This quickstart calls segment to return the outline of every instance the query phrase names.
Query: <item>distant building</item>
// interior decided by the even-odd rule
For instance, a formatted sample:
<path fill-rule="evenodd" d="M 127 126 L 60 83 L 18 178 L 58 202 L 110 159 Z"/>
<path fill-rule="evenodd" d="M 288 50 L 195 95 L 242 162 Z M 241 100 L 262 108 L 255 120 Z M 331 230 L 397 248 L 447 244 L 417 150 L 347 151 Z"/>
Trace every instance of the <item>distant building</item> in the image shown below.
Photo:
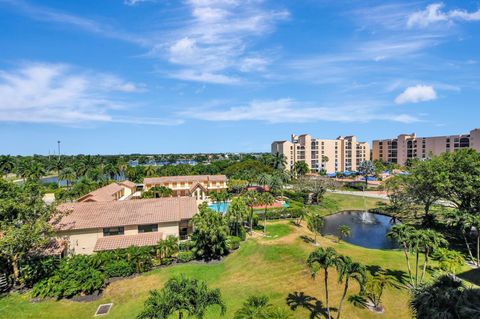
<path fill-rule="evenodd" d="M 227 189 L 227 177 L 224 175 L 193 175 L 191 176 L 169 176 L 146 178 L 144 180 L 144 191 L 148 191 L 150 188 L 164 186 L 173 190 L 173 196 L 189 196 L 194 197 L 198 200 L 205 200 L 210 192 L 213 191 L 219 192 Z"/>
<path fill-rule="evenodd" d="M 136 191 L 136 184 L 130 181 L 125 181 L 121 182 L 115 182 L 95 190 L 83 196 L 76 201 L 80 202 L 97 202 L 114 201 L 126 199 Z"/>
<path fill-rule="evenodd" d="M 166 198 L 103 202 L 82 202 L 62 204 L 58 207 L 59 211 L 67 213 L 57 226 L 57 236 L 68 242 L 67 253 L 72 254 L 90 254 L 100 251 L 127 248 L 131 246 L 153 246 L 170 235 L 185 239 L 192 231 L 190 220 L 198 211 L 196 199 L 190 197 L 172 197 Z"/>
<path fill-rule="evenodd" d="M 336 139 L 323 139 L 313 138 L 310 134 L 291 135 L 291 141 L 277 141 L 272 143 L 271 152 L 274 154 L 279 153 L 284 155 L 287 162 L 286 169 L 291 170 L 296 162 L 302 161 L 306 163 L 311 170 L 318 172 L 324 170 L 329 173 L 348 171 L 356 171 L 359 164 L 363 161 L 370 160 L 370 145 L 366 142 L 358 142 L 356 136 L 341 136 Z"/>
<path fill-rule="evenodd" d="M 472 148 L 480 152 L 480 129 L 473 129 L 469 134 L 429 137 L 417 137 L 415 133 L 409 134 L 402 134 L 393 139 L 373 140 L 373 150 L 372 155 L 374 160 L 381 160 L 385 162 L 397 163 L 402 166 L 406 164 L 409 159 L 420 158 L 427 158 L 434 155 L 439 155 L 446 152 L 450 152 L 464 148 Z"/>

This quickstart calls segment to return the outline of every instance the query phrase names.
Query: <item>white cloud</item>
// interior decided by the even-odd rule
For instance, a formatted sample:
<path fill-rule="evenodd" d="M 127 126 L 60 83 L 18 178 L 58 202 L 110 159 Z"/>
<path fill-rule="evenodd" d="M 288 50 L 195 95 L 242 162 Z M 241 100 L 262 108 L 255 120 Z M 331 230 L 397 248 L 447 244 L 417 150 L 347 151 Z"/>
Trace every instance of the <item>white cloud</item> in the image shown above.
<path fill-rule="evenodd" d="M 441 11 L 445 4 L 441 3 L 434 3 L 429 5 L 423 10 L 415 12 L 410 15 L 407 20 L 407 26 L 410 27 L 418 26 L 421 27 L 426 27 L 432 24 L 440 22 L 446 22 L 450 23 L 455 20 L 476 21 L 480 21 L 480 9 L 473 12 L 469 12 L 465 10 L 459 9 L 447 11 Z"/>
<path fill-rule="evenodd" d="M 416 103 L 424 101 L 436 100 L 437 96 L 436 92 L 432 86 L 422 85 L 417 85 L 409 87 L 402 93 L 396 97 L 395 102 L 397 104 L 412 103 Z"/>
<path fill-rule="evenodd" d="M 134 6 L 141 3 L 146 2 L 152 2 L 156 0 L 124 0 L 124 4 L 130 6 Z"/>
<path fill-rule="evenodd" d="M 375 120 L 386 120 L 405 123 L 419 122 L 420 120 L 413 116 L 405 114 L 395 114 L 383 113 L 376 107 L 369 105 L 352 105 L 336 107 L 313 106 L 307 103 L 303 103 L 292 99 L 276 99 L 278 100 L 252 101 L 246 105 L 230 107 L 226 109 L 204 109 L 192 108 L 180 113 L 181 116 L 208 121 L 261 121 L 271 123 L 296 123 L 326 121 L 339 122 L 369 122 Z"/>
<path fill-rule="evenodd" d="M 269 60 L 263 57 L 259 53 L 254 56 L 248 53 L 253 40 L 272 31 L 277 22 L 286 19 L 290 14 L 286 11 L 269 10 L 262 8 L 261 1 L 248 1 L 244 2 L 233 0 L 189 0 L 187 4 L 191 14 L 191 19 L 186 20 L 184 25 L 180 28 L 171 32 L 170 40 L 165 43 L 161 43 L 151 50 L 152 55 L 158 54 L 165 55 L 169 62 L 180 67 L 180 71 L 171 72 L 172 77 L 184 80 L 226 84 L 238 83 L 237 79 L 228 74 L 239 72 L 257 72 L 265 70 Z"/>
<path fill-rule="evenodd" d="M 116 110 L 125 110 L 126 106 L 124 102 L 112 97 L 113 93 L 129 93 L 145 89 L 131 82 L 125 81 L 116 76 L 108 74 L 80 71 L 69 65 L 61 64 L 28 63 L 13 71 L 0 71 L 0 122 L 62 123 L 76 125 L 82 122 L 99 122 L 140 123 L 162 125 L 174 123 L 164 119 L 146 119 L 131 117 L 131 118 L 116 116 L 111 113 Z"/>

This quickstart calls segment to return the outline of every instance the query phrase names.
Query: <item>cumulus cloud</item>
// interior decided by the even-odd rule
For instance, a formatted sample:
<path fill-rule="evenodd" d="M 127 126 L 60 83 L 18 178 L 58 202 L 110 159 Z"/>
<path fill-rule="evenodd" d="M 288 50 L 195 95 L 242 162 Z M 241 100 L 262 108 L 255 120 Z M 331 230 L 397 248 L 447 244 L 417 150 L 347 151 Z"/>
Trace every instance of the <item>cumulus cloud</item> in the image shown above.
<path fill-rule="evenodd" d="M 171 32 L 171 39 L 166 43 L 161 43 L 151 50 L 152 55 L 160 54 L 165 55 L 170 63 L 179 67 L 179 69 L 171 73 L 172 77 L 187 80 L 223 84 L 229 84 L 238 83 L 238 79 L 230 74 L 237 72 L 262 72 L 270 61 L 258 54 L 254 57 L 249 54 L 249 48 L 255 38 L 267 34 L 273 30 L 277 22 L 286 19 L 289 15 L 288 11 L 278 10 L 268 10 L 261 7 L 261 1 L 250 1 L 244 2 L 233 0 L 191 0 L 187 4 L 192 18 L 186 20 L 185 25 Z"/>
<path fill-rule="evenodd" d="M 434 3 L 429 5 L 423 10 L 418 11 L 413 13 L 408 17 L 407 22 L 407 27 L 415 27 L 413 26 L 425 27 L 440 22 L 447 22 L 451 23 L 455 20 L 474 21 L 480 21 L 480 9 L 476 10 L 478 11 L 470 12 L 462 9 L 458 9 L 447 11 L 441 11 L 445 4 L 441 3 Z"/>
<path fill-rule="evenodd" d="M 426 101 L 435 100 L 437 96 L 436 92 L 432 86 L 422 85 L 418 85 L 409 87 L 402 93 L 396 97 L 395 102 L 396 104 L 415 103 Z"/>
<path fill-rule="evenodd" d="M 369 122 L 375 120 L 386 120 L 404 123 L 410 123 L 420 121 L 418 118 L 407 114 L 393 114 L 380 112 L 378 108 L 367 104 L 363 105 L 350 105 L 337 107 L 317 106 L 313 106 L 309 103 L 305 103 L 286 98 L 287 99 L 267 100 L 261 101 L 255 100 L 245 105 L 227 107 L 212 109 L 204 109 L 192 108 L 180 113 L 181 116 L 208 121 L 261 121 L 271 123 L 297 123 L 322 121 L 343 122 Z"/>
<path fill-rule="evenodd" d="M 0 70 L 0 121 L 9 122 L 59 123 L 68 124 L 77 124 L 81 122 L 104 122 L 137 123 L 142 122 L 142 118 L 133 118 L 116 117 L 112 112 L 116 110 L 122 110 L 126 108 L 124 102 L 113 97 L 144 90 L 145 88 L 134 83 L 126 81 L 114 75 L 109 74 L 81 71 L 76 70 L 73 66 L 62 64 L 28 63 L 12 71 Z M 149 119 L 145 124 L 163 124 L 161 120 Z"/>

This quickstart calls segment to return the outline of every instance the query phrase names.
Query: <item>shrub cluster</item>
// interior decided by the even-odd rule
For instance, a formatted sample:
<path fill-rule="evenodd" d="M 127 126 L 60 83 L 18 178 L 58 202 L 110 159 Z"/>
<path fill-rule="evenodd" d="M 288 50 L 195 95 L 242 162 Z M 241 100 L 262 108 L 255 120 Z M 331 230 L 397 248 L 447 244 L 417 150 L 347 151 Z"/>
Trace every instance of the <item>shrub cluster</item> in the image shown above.
<path fill-rule="evenodd" d="M 240 246 L 241 240 L 242 239 L 236 236 L 229 236 L 226 241 L 227 247 L 230 250 L 235 250 L 239 248 Z"/>
<path fill-rule="evenodd" d="M 180 263 L 186 263 L 195 259 L 195 256 L 192 251 L 180 251 L 177 255 L 177 262 Z"/>

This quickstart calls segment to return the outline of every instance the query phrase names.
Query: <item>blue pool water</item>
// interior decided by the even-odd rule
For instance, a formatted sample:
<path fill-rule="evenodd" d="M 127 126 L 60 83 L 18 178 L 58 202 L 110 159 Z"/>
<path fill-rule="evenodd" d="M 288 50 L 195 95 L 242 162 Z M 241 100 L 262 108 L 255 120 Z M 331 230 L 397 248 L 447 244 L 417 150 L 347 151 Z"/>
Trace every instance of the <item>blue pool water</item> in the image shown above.
<path fill-rule="evenodd" d="M 214 203 L 209 205 L 209 209 L 210 208 L 215 211 L 222 213 L 222 214 L 226 212 L 228 208 L 229 204 L 229 202 L 223 203 L 225 202 L 220 202 L 222 203 Z M 289 204 L 284 202 L 283 207 L 289 207 Z"/>

